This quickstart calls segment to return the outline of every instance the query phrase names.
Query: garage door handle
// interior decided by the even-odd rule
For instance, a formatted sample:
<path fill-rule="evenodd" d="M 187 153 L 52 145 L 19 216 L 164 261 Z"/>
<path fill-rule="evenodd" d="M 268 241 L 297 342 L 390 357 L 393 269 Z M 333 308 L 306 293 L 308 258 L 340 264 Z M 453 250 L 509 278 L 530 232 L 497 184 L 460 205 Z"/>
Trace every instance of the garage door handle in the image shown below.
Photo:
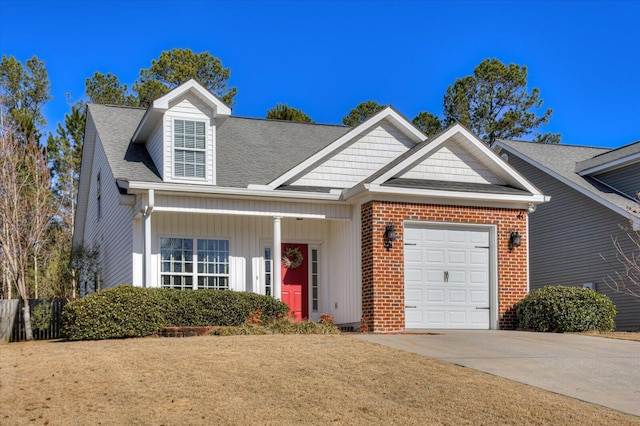
<path fill-rule="evenodd" d="M 418 307 L 416 306 L 405 306 L 405 308 L 414 308 L 414 309 Z"/>
<path fill-rule="evenodd" d="M 487 310 L 491 308 L 489 307 L 477 307 L 474 309 L 485 309 Z"/>

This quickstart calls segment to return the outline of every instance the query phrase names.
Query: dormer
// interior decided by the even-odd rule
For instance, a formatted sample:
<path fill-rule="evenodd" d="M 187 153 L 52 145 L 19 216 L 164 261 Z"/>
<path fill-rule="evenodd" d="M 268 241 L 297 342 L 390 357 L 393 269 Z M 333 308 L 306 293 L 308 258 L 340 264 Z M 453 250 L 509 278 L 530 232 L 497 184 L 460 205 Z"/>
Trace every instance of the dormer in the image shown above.
<path fill-rule="evenodd" d="M 202 85 L 191 79 L 157 100 L 149 107 L 132 138 L 132 142 L 145 145 L 158 170 L 163 181 L 167 182 L 216 185 L 216 129 L 231 113 L 231 109 Z"/>

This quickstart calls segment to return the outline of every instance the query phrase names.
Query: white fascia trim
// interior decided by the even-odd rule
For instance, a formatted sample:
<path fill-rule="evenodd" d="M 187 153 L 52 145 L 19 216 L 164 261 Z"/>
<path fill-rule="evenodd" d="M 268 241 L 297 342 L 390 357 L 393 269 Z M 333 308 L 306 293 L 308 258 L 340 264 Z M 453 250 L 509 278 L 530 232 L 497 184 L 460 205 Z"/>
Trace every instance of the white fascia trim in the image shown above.
<path fill-rule="evenodd" d="M 383 186 L 376 184 L 369 184 L 367 189 L 371 193 L 397 194 L 427 197 L 432 198 L 469 200 L 507 202 L 514 203 L 522 203 L 524 204 L 533 203 L 537 204 L 547 202 L 551 198 L 541 194 L 527 195 L 504 194 L 488 193 L 466 192 L 405 188 Z"/>
<path fill-rule="evenodd" d="M 387 107 L 363 123 L 354 128 L 338 139 L 276 179 L 267 185 L 274 189 L 295 177 L 314 165 L 355 138 L 361 135 L 375 126 L 385 119 L 388 119 L 403 130 L 406 135 L 417 144 L 427 139 L 426 135 L 422 133 L 404 118 L 390 107 Z"/>
<path fill-rule="evenodd" d="M 195 80 L 191 79 L 171 91 L 167 94 L 156 100 L 152 104 L 147 110 L 132 137 L 132 141 L 136 142 L 146 127 L 146 123 L 150 122 L 152 127 L 160 116 L 168 110 L 172 100 L 190 91 L 196 96 L 202 99 L 213 111 L 213 117 L 220 116 L 225 117 L 231 115 L 231 109 L 214 95 Z"/>
<path fill-rule="evenodd" d="M 227 116 L 231 114 L 231 109 L 208 90 L 196 81 L 193 79 L 189 80 L 153 102 L 153 108 L 158 109 L 165 110 L 169 108 L 169 105 L 172 100 L 190 91 L 205 101 L 214 111 L 214 117 L 217 115 L 223 115 Z"/>
<path fill-rule="evenodd" d="M 596 202 L 632 221 L 634 230 L 640 230 L 640 218 L 635 217 L 629 212 L 602 198 L 588 190 L 543 165 L 511 147 L 505 144 L 497 142 L 496 145 L 514 155 L 525 161 L 575 190 Z"/>
<path fill-rule="evenodd" d="M 421 158 L 436 150 L 440 146 L 459 133 L 477 148 L 487 156 L 487 159 L 497 166 L 504 172 L 510 176 L 517 182 L 527 191 L 534 195 L 542 195 L 540 190 L 530 183 L 510 166 L 497 158 L 496 153 L 491 150 L 492 149 L 474 135 L 459 124 L 456 124 L 447 131 L 431 141 L 412 155 L 401 162 L 373 181 L 376 184 L 382 184 L 413 164 Z"/>
<path fill-rule="evenodd" d="M 310 201 L 327 202 L 336 202 L 344 204 L 341 200 L 341 194 L 294 191 L 280 191 L 252 189 L 245 188 L 225 187 L 205 185 L 182 184 L 168 183 L 157 183 L 117 180 L 119 186 L 133 193 L 140 191 L 153 190 L 165 193 L 169 193 L 185 195 L 213 195 L 258 198 L 281 199 L 294 199 Z"/>
<path fill-rule="evenodd" d="M 640 160 L 640 152 L 635 154 L 631 155 L 609 162 L 596 166 L 577 172 L 581 176 L 590 175 L 615 169 L 635 162 Z"/>

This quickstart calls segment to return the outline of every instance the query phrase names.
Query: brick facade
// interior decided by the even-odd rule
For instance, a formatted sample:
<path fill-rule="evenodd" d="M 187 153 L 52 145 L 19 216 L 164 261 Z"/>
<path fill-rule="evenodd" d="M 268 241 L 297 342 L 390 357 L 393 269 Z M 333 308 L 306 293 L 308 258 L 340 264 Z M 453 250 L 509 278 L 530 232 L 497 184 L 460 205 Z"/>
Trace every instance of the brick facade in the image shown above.
<path fill-rule="evenodd" d="M 527 294 L 527 259 L 526 210 L 499 208 L 451 206 L 409 203 L 371 201 L 361 206 L 362 232 L 362 308 L 364 325 L 373 332 L 387 332 L 405 330 L 404 303 L 404 220 L 456 223 L 490 224 L 497 226 L 498 262 L 498 316 L 500 329 L 515 328 L 515 303 Z M 383 236 L 386 225 L 392 219 L 394 224 L 397 238 L 390 250 L 384 248 Z M 522 246 L 509 252 L 509 237 L 512 230 L 518 230 L 522 235 Z"/>

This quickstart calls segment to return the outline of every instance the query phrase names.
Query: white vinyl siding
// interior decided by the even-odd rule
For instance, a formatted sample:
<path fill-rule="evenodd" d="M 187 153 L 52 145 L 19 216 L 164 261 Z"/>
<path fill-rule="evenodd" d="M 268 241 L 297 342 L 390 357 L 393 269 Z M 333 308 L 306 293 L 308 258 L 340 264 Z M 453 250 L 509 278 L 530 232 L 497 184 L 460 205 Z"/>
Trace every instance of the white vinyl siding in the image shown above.
<path fill-rule="evenodd" d="M 454 142 L 448 142 L 428 157 L 407 171 L 397 176 L 403 178 L 446 181 L 492 184 L 504 185 L 503 181 L 492 173 L 488 168 L 463 148 Z"/>
<path fill-rule="evenodd" d="M 158 125 L 150 139 L 146 144 L 147 150 L 159 173 L 161 178 L 165 181 L 164 164 L 162 155 L 163 153 L 163 140 L 162 125 Z"/>
<path fill-rule="evenodd" d="M 205 122 L 181 120 L 176 119 L 174 122 L 173 140 L 174 144 L 174 176 L 181 177 L 203 179 L 206 177 L 206 129 Z"/>
<path fill-rule="evenodd" d="M 385 121 L 337 153 L 332 157 L 327 159 L 296 181 L 291 185 L 328 187 L 333 188 L 349 188 L 360 182 L 394 159 L 415 145 L 389 122 Z"/>
<path fill-rule="evenodd" d="M 96 135 L 93 159 L 91 182 L 88 195 L 88 201 L 83 245 L 87 248 L 97 248 L 100 254 L 101 264 L 100 277 L 102 289 L 122 284 L 132 283 L 132 262 L 133 244 L 132 207 L 120 204 L 121 196 L 106 158 L 100 138 Z M 98 173 L 100 177 L 100 201 L 98 204 Z M 98 209 L 100 209 L 100 218 L 98 221 Z M 79 283 L 81 288 L 83 283 Z"/>

